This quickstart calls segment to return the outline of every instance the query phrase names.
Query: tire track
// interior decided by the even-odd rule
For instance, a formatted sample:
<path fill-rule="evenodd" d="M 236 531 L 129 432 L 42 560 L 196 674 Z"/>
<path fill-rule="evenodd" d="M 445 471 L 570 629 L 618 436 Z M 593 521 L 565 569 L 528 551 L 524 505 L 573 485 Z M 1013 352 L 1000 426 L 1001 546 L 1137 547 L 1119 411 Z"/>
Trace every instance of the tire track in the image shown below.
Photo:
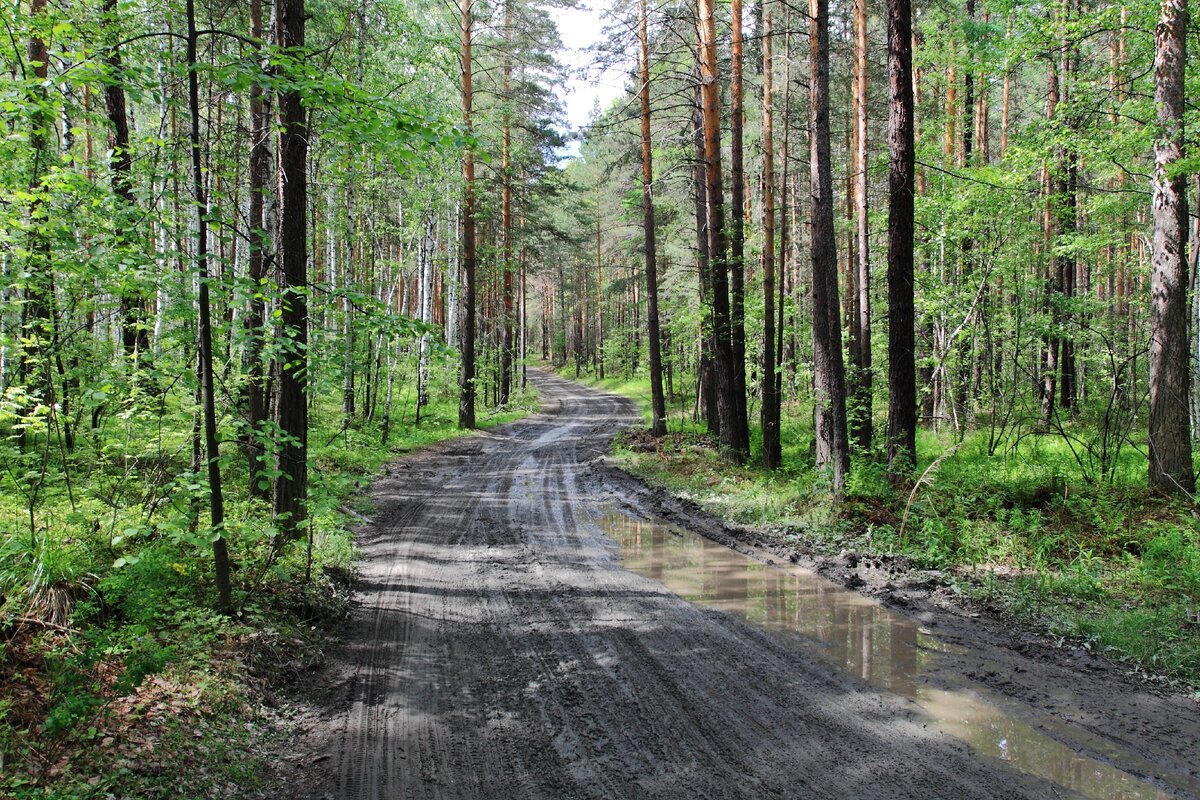
<path fill-rule="evenodd" d="M 373 800 L 389 798 L 689 798 L 834 797 L 885 798 L 1067 796 L 995 762 L 980 760 L 958 742 L 930 731 L 908 703 L 841 674 L 736 619 L 690 605 L 654 582 L 622 569 L 614 543 L 602 533 L 597 522 L 613 497 L 590 466 L 619 429 L 639 421 L 630 403 L 533 370 L 546 410 L 526 420 L 417 454 L 375 484 L 376 524 L 362 532 L 359 599 L 336 670 L 345 687 L 331 714 L 311 737 L 330 764 L 326 782 L 307 796 Z"/>

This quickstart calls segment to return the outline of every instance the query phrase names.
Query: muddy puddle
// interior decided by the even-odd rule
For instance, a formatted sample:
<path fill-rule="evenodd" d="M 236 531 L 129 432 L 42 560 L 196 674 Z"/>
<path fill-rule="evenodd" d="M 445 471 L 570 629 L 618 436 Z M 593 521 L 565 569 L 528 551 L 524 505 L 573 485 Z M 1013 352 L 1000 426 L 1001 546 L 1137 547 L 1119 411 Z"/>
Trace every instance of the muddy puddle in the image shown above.
<path fill-rule="evenodd" d="M 1177 796 L 1101 761 L 1080 755 L 1058 739 L 1086 743 L 1090 750 L 1128 767 L 1154 776 L 1159 770 L 1081 731 L 1026 709 L 1008 708 L 965 679 L 946 689 L 947 677 L 939 674 L 938 687 L 928 682 L 928 674 L 939 654 L 949 647 L 912 621 L 855 592 L 843 588 L 815 574 L 797 568 L 767 565 L 670 524 L 637 520 L 614 510 L 601 518 L 600 527 L 620 544 L 624 566 L 632 572 L 656 580 L 687 601 L 739 616 L 868 681 L 915 701 L 942 731 L 969 744 L 980 755 L 1004 761 L 1018 769 L 1097 800 L 1129 800 Z M 1163 776 L 1163 780 L 1190 797 L 1198 788 L 1175 784 L 1176 776 Z"/>

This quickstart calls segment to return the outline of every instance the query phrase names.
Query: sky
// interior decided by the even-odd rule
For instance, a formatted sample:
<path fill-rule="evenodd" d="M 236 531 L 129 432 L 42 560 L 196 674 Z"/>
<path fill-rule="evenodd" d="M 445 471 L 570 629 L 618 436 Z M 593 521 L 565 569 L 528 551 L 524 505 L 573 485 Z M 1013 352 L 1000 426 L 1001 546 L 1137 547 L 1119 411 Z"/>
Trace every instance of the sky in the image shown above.
<path fill-rule="evenodd" d="M 558 54 L 559 61 L 575 69 L 587 67 L 593 59 L 594 48 L 603 38 L 603 0 L 591 0 L 590 4 L 571 9 L 550 8 L 548 13 L 557 24 L 564 47 Z M 557 90 L 564 102 L 567 120 L 573 131 L 587 124 L 597 101 L 602 109 L 622 94 L 627 75 L 626 70 L 610 68 L 600 75 L 589 74 L 587 78 L 574 74 Z M 564 158 L 578 155 L 579 143 L 573 140 L 564 150 Z"/>

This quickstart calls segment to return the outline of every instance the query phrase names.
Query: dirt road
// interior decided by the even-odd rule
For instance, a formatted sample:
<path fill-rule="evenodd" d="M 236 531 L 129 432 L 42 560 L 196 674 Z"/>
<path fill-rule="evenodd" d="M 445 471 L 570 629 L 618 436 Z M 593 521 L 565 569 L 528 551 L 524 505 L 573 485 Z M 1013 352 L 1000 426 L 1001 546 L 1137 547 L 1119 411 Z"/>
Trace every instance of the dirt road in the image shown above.
<path fill-rule="evenodd" d="M 629 402 L 531 371 L 546 405 L 541 414 L 487 433 L 443 445 L 398 463 L 373 487 L 373 525 L 362 532 L 358 605 L 346 629 L 346 646 L 331 670 L 328 706 L 301 746 L 310 750 L 286 795 L 345 798 L 931 798 L 1070 797 L 1071 792 L 976 755 L 959 740 L 938 732 L 912 703 L 830 666 L 739 618 L 686 602 L 657 581 L 624 570 L 616 544 L 598 526 L 602 515 L 632 502 L 633 488 L 595 465 L 617 430 L 637 420 Z"/>

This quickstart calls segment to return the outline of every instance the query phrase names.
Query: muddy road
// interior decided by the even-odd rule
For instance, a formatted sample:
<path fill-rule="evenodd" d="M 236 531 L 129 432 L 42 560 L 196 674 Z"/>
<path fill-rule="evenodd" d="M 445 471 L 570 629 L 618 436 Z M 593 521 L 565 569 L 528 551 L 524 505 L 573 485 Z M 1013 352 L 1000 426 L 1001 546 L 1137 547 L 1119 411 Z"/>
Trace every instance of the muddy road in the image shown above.
<path fill-rule="evenodd" d="M 280 774 L 279 796 L 375 800 L 387 798 L 1037 798 L 1082 796 L 1071 782 L 1022 771 L 956 736 L 912 698 L 867 680 L 792 639 L 755 624 L 752 616 L 681 599 L 659 562 L 635 573 L 622 558 L 651 540 L 636 526 L 613 539 L 612 514 L 662 514 L 720 528 L 605 467 L 602 457 L 616 431 L 638 421 L 631 403 L 531 370 L 546 407 L 540 414 L 486 433 L 441 445 L 391 465 L 371 491 L 377 508 L 359 534 L 363 556 L 344 644 L 324 675 L 322 698 L 292 761 Z M 1075 768 L 1087 772 L 1096 759 L 1141 776 L 1163 772 L 1169 779 L 1118 787 L 1110 797 L 1192 797 L 1200 717 L 1186 699 L 1146 697 L 1104 675 L 1067 682 L 1063 666 L 1012 655 L 1000 668 L 1041 698 L 1015 697 L 1013 704 L 1093 708 L 1071 702 L 1071 693 L 1098 687 L 1127 695 L 1111 732 L 1100 717 L 1070 747 L 1089 750 Z M 981 667 L 963 655 L 970 646 L 960 631 L 948 666 L 959 674 Z M 1030 717 L 1029 726 L 1068 741 L 1078 722 L 1059 715 L 1064 735 Z M 911 678 L 962 691 L 937 674 Z M 893 647 L 927 647 L 915 636 Z"/>

